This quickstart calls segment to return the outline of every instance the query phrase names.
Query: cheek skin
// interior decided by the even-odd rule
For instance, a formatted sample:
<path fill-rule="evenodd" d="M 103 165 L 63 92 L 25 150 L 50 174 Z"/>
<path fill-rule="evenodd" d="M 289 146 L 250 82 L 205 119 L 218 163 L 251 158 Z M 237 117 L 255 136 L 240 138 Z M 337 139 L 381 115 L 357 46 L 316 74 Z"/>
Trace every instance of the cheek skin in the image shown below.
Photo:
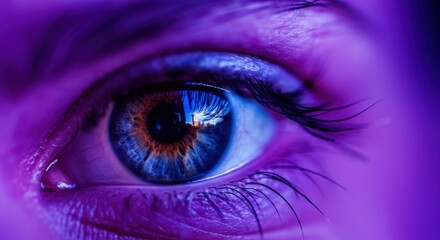
<path fill-rule="evenodd" d="M 383 119 L 386 124 L 369 131 L 369 135 L 367 148 L 371 150 L 370 161 L 366 166 L 350 166 L 361 175 L 344 175 L 351 184 L 350 189 L 356 189 L 358 197 L 347 206 L 350 199 L 340 200 L 340 208 L 344 214 L 340 215 L 341 229 L 350 226 L 350 219 L 354 219 L 354 215 L 368 216 L 359 224 L 354 224 L 351 220 L 351 225 L 355 225 L 352 231 L 340 231 L 349 239 L 361 235 L 368 239 L 378 237 L 369 229 L 376 229 L 381 235 L 381 239 L 432 239 L 431 233 L 426 231 L 427 225 L 432 224 L 432 219 L 428 217 L 433 210 L 431 205 L 425 203 L 431 200 L 432 189 L 436 189 L 436 181 L 428 180 L 425 167 L 430 164 L 436 159 L 429 155 L 429 144 L 435 130 L 436 123 L 432 124 L 432 110 L 423 111 L 419 108 L 430 107 L 435 103 L 424 100 L 429 93 L 424 93 L 424 98 L 417 94 L 417 84 L 424 81 L 423 77 L 413 77 L 412 68 L 402 67 L 401 62 L 403 58 L 396 57 L 406 51 L 406 47 L 400 51 L 382 58 L 394 58 L 389 70 L 394 71 L 385 78 L 371 78 L 375 86 L 380 86 L 384 101 L 378 115 Z M 416 232 L 422 232 L 418 236 L 410 235 Z M 378 65 L 377 69 L 383 69 L 384 65 Z M 382 79 L 384 83 L 378 83 L 378 81 Z M 395 41 L 389 45 L 395 45 Z M 341 170 L 335 173 L 340 174 Z"/>
<path fill-rule="evenodd" d="M 372 9 L 366 13 L 380 26 L 379 32 L 387 36 L 381 36 L 381 47 L 369 61 L 372 67 L 362 79 L 372 96 L 378 95 L 383 100 L 379 106 L 373 110 L 379 121 L 366 131 L 368 135 L 364 138 L 365 148 L 369 150 L 369 160 L 367 164 L 337 164 L 331 167 L 332 175 L 342 177 L 340 182 L 353 192 L 353 197 L 341 196 L 333 198 L 325 203 L 334 214 L 333 222 L 339 230 L 339 239 L 432 239 L 431 233 L 427 230 L 427 226 L 433 222 L 428 216 L 433 210 L 432 205 L 425 204 L 431 197 L 432 189 L 436 189 L 435 182 L 427 180 L 424 167 L 434 159 L 429 155 L 427 145 L 431 139 L 433 131 L 430 120 L 426 120 L 426 115 L 432 117 L 432 111 L 421 112 L 420 107 L 434 105 L 426 101 L 426 96 L 417 95 L 417 85 L 426 80 L 426 76 L 420 76 L 414 77 L 413 71 L 419 64 L 414 56 L 407 57 L 409 44 L 401 44 L 407 40 L 419 36 L 411 33 L 407 25 L 403 21 L 396 22 L 395 19 L 405 19 L 404 14 L 398 8 L 403 4 L 398 1 L 381 2 L 375 1 L 349 1 L 360 9 Z M 370 54 L 361 54 L 358 58 L 367 56 Z M 413 23 L 414 19 L 406 16 L 409 20 Z M 412 235 L 416 232 L 420 235 Z"/>

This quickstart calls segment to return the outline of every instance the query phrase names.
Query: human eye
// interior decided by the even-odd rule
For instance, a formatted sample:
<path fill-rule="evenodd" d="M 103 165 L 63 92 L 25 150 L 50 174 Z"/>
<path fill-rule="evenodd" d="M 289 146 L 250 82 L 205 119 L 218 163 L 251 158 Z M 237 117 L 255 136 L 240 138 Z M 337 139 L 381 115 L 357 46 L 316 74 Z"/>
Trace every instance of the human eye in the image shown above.
<path fill-rule="evenodd" d="M 151 183 L 176 184 L 218 175 L 244 164 L 259 154 L 274 132 L 274 124 L 268 113 L 247 97 L 243 96 L 248 89 L 246 85 L 255 85 L 257 81 L 269 81 L 281 76 L 287 78 L 287 74 L 275 66 L 256 59 L 235 54 L 200 52 L 196 53 L 183 53 L 140 62 L 109 76 L 102 81 L 113 87 L 104 89 L 99 83 L 83 96 L 81 103 L 73 107 L 74 111 L 66 113 L 66 121 L 70 124 L 81 123 L 80 130 L 75 139 L 57 159 L 73 170 L 69 175 L 76 175 L 76 182 L 92 182 L 109 181 L 124 182 L 110 167 L 120 161 L 139 178 Z M 83 173 L 92 164 L 101 174 L 89 170 L 91 176 Z M 75 109 L 92 108 L 89 112 L 81 116 Z M 84 152 L 84 142 L 89 143 L 85 146 L 98 146 Z M 90 161 L 97 152 L 102 153 L 98 160 Z M 46 182 L 44 186 L 58 186 L 59 183 Z M 260 71 L 267 68 L 272 68 L 262 74 Z M 75 122 L 69 122 L 69 118 L 73 118 Z M 101 103 L 94 107 L 94 102 Z"/>
<path fill-rule="evenodd" d="M 59 126 L 54 129 L 55 144 L 63 150 L 54 152 L 52 161 L 48 166 L 42 180 L 43 194 L 45 205 L 55 209 L 70 206 L 67 213 L 58 217 L 63 218 L 62 222 L 77 222 L 94 229 L 103 236 L 115 236 L 114 231 L 123 236 L 163 238 L 172 236 L 209 237 L 222 231 L 223 237 L 236 234 L 254 236 L 264 233 L 264 229 L 276 229 L 281 226 L 278 218 L 294 219 L 302 227 L 292 199 L 294 195 L 310 204 L 319 213 L 319 208 L 296 186 L 305 180 L 292 180 L 292 171 L 331 181 L 292 156 L 298 155 L 290 150 L 310 136 L 327 141 L 331 140 L 328 134 L 341 133 L 352 129 L 342 117 L 332 120 L 319 117 L 348 107 L 335 108 L 325 107 L 300 80 L 277 65 L 256 58 L 234 53 L 194 52 L 173 54 L 141 61 L 110 74 L 88 90 L 68 111 Z M 60 129 L 70 129 L 76 130 L 60 134 Z M 193 226 L 188 220 L 200 222 L 200 226 Z M 272 214 L 271 221 L 262 215 Z M 289 207 L 280 208 L 283 203 Z M 169 222 L 172 217 L 172 228 Z"/>
<path fill-rule="evenodd" d="M 300 74 L 299 59 L 282 62 L 281 58 L 286 55 L 239 49 L 242 45 L 231 47 L 214 47 L 207 33 L 201 35 L 204 41 L 198 42 L 200 35 L 194 34 L 193 46 L 146 54 L 109 70 L 101 77 L 79 87 L 80 91 L 55 124 L 32 157 L 44 169 L 36 175 L 41 185 L 40 200 L 43 212 L 49 214 L 48 221 L 62 234 L 66 234 L 68 238 L 113 238 L 122 237 L 143 239 L 206 238 L 219 239 L 233 237 L 259 238 L 287 227 L 295 236 L 304 237 L 304 226 L 318 219 L 325 219 L 324 214 L 307 192 L 323 183 L 338 184 L 318 170 L 322 167 L 318 161 L 309 161 L 329 152 L 333 148 L 354 152 L 342 142 L 351 132 L 359 130 L 362 125 L 352 121 L 366 108 L 360 110 L 356 101 L 339 101 L 328 96 L 309 79 Z M 298 66 L 294 72 L 292 65 Z"/>

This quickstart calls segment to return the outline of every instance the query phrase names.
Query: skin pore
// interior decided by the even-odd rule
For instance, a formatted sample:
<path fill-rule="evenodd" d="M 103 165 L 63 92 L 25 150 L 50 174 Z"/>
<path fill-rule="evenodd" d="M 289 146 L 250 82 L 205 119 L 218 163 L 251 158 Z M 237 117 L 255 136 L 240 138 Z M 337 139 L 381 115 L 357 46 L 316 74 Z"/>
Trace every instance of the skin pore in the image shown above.
<path fill-rule="evenodd" d="M 0 239 L 95 239 L 125 237 L 132 239 L 178 238 L 199 239 L 257 239 L 263 236 L 270 239 L 410 239 L 410 230 L 402 231 L 420 213 L 407 207 L 414 198 L 414 186 L 425 181 L 413 170 L 423 145 L 415 149 L 413 140 L 422 135 L 410 110 L 421 100 L 405 98 L 409 90 L 401 85 L 409 79 L 398 56 L 400 45 L 392 47 L 391 40 L 401 31 L 390 20 L 394 3 L 348 1 L 318 1 L 312 4 L 301 1 L 226 1 L 220 5 L 217 1 L 128 1 L 118 3 L 99 0 L 87 1 L 5 1 L 0 4 L 0 20 L 8 19 L 8 23 L 0 29 L 0 108 L 1 115 L 0 148 Z M 291 77 L 276 80 L 287 92 L 293 83 L 310 87 L 312 105 L 328 103 L 336 107 L 367 99 L 359 104 L 325 115 L 324 120 L 341 119 L 354 115 L 379 101 L 375 106 L 347 123 L 362 127 L 346 133 L 325 135 L 336 139 L 336 144 L 309 133 L 298 123 L 259 105 L 258 109 L 268 111 L 273 117 L 275 136 L 249 164 L 219 177 L 193 183 L 170 185 L 156 185 L 144 182 L 128 173 L 106 147 L 105 129 L 107 112 L 97 119 L 96 128 L 84 130 L 81 121 L 96 104 L 105 104 L 107 92 L 119 90 L 133 80 L 116 81 L 111 77 L 140 62 L 150 65 L 150 60 L 192 52 L 227 53 L 259 59 L 283 68 Z M 278 191 L 261 188 L 261 182 L 253 182 L 255 195 L 239 192 L 237 185 L 226 191 L 218 187 L 236 181 L 251 181 L 246 177 L 262 171 L 273 172 L 285 178 L 299 189 L 294 191 L 280 180 L 263 182 Z M 84 186 L 69 190 L 44 191 L 40 186 L 55 158 L 63 168 L 52 179 L 66 183 L 83 182 Z M 290 169 L 274 170 L 286 158 L 297 167 L 304 167 L 320 175 Z M 273 201 L 269 201 L 260 193 L 263 189 Z M 214 85 L 223 86 L 219 79 Z M 214 193 L 222 196 L 213 200 Z"/>

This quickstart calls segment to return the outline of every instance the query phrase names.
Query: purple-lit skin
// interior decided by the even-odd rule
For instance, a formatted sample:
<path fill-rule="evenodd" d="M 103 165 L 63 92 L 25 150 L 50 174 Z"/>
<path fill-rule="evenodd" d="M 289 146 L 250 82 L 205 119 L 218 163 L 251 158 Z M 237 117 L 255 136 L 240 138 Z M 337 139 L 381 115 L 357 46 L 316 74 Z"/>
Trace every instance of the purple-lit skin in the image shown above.
<path fill-rule="evenodd" d="M 185 17 L 173 16 L 179 23 L 151 37 L 137 39 L 121 48 L 85 59 L 89 55 L 78 51 L 93 52 L 95 42 L 91 41 L 89 49 L 76 50 L 79 41 L 74 41 L 77 31 L 69 30 L 51 51 L 49 62 L 41 63 L 32 62 L 37 42 L 44 38 L 48 27 L 62 14 L 100 11 L 111 4 L 95 6 L 103 0 L 76 1 L 1 1 L 0 6 L 0 146 L 0 239 L 109 239 L 123 236 L 129 239 L 260 239 L 254 218 L 237 198 L 227 203 L 213 200 L 224 213 L 223 217 L 218 215 L 210 202 L 196 196 L 190 211 L 179 198 L 188 192 L 199 192 L 238 180 L 277 163 L 281 153 L 291 150 L 288 156 L 300 165 L 323 173 L 345 187 L 347 191 L 316 177 L 320 190 L 301 173 L 290 170 L 281 171 L 323 211 L 324 217 L 306 201 L 279 183 L 276 187 L 289 199 L 300 217 L 305 239 L 413 239 L 418 234 L 423 239 L 429 239 L 430 233 L 424 229 L 432 219 L 423 216 L 429 211 L 429 188 L 435 186 L 423 173 L 428 160 L 426 128 L 433 120 L 420 113 L 420 105 L 425 104 L 423 97 L 412 93 L 413 71 L 418 64 L 405 56 L 403 40 L 412 33 L 392 20 L 406 15 L 399 12 L 398 1 L 343 1 L 361 14 L 360 20 L 334 4 L 281 12 L 275 10 L 284 3 L 233 1 L 220 4 L 193 4 L 185 16 L 185 8 L 178 9 Z M 365 155 L 369 161 L 332 147 L 329 143 L 308 134 L 292 122 L 276 117 L 277 132 L 261 155 L 242 168 L 216 178 L 191 184 L 168 186 L 152 186 L 134 178 L 105 153 L 111 151 L 101 144 L 104 120 L 92 131 L 79 134 L 76 143 L 60 154 L 56 153 L 72 134 L 75 123 L 65 125 L 46 138 L 72 103 L 105 76 L 137 60 L 153 58 L 165 54 L 197 51 L 201 50 L 244 54 L 263 59 L 283 67 L 298 79 L 316 82 L 313 94 L 324 102 L 329 99 L 339 106 L 365 98 L 382 101 L 355 120 L 369 125 L 341 141 Z M 272 197 L 283 222 L 267 200 L 261 206 L 264 217 L 260 219 L 265 239 L 301 239 L 300 226 L 287 204 L 280 199 Z M 46 168 L 56 157 L 71 161 L 62 165 L 69 168 L 81 190 L 46 192 L 41 191 L 41 180 Z M 175 191 L 182 194 L 157 204 L 157 200 L 148 193 L 171 194 Z M 355 114 L 356 110 L 346 109 L 343 115 Z M 233 13 L 226 20 L 221 13 Z M 69 182 L 61 173 L 58 180 Z M 254 10 L 262 4 L 268 8 Z M 98 30 L 93 34 L 106 35 Z"/>

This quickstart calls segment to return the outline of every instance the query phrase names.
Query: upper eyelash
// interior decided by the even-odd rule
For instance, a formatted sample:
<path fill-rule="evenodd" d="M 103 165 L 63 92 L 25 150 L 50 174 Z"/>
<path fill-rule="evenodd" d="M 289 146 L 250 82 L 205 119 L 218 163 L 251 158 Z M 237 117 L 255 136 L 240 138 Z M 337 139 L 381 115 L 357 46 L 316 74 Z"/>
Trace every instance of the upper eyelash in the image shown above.
<path fill-rule="evenodd" d="M 227 88 L 238 94 L 246 96 L 251 95 L 251 97 L 263 106 L 268 108 L 273 111 L 280 114 L 297 123 L 307 132 L 314 136 L 324 140 L 333 142 L 336 141 L 335 136 L 328 136 L 332 133 L 338 133 L 352 130 L 359 125 L 349 124 L 345 124 L 345 122 L 356 117 L 369 109 L 379 102 L 378 101 L 368 106 L 360 111 L 348 116 L 337 119 L 331 119 L 317 118 L 332 112 L 346 109 L 356 105 L 366 100 L 360 100 L 353 103 L 335 107 L 328 107 L 325 105 L 307 106 L 300 103 L 302 97 L 304 97 L 309 89 L 303 88 L 294 92 L 283 93 L 276 89 L 272 84 L 258 80 L 241 79 L 243 80 L 228 83 Z M 93 108 L 85 117 L 84 129 L 90 128 L 96 125 L 100 117 L 104 116 L 108 103 Z M 165 83 L 166 86 L 184 86 L 186 83 Z M 113 101 L 117 101 L 116 99 L 121 98 L 121 95 L 113 94 Z M 123 95 L 132 94 L 129 90 Z"/>
<path fill-rule="evenodd" d="M 162 66 L 160 61 L 170 62 L 170 60 L 187 61 L 200 58 L 204 59 L 211 56 L 228 61 L 234 61 L 246 63 L 248 61 L 263 68 L 262 73 L 265 77 L 266 66 L 279 68 L 276 64 L 268 63 L 260 59 L 238 54 L 201 52 L 196 52 L 173 56 L 166 56 L 159 61 L 159 65 L 163 68 L 158 74 L 155 69 L 150 73 L 147 66 L 145 73 L 136 69 L 144 69 L 143 62 L 134 63 L 125 69 L 120 70 L 115 73 L 118 79 L 133 78 L 128 85 L 119 86 L 118 91 L 108 94 L 106 103 L 99 102 L 100 106 L 96 107 L 84 118 L 88 120 L 85 128 L 97 122 L 96 118 L 101 116 L 110 101 L 117 102 L 117 99 L 146 88 L 145 83 L 141 80 L 146 78 L 173 79 L 175 82 L 160 80 L 160 83 L 146 85 L 151 88 L 167 90 L 164 86 L 182 85 L 191 82 L 203 85 L 208 84 L 214 87 L 224 88 L 245 97 L 252 98 L 263 106 L 271 110 L 275 113 L 280 114 L 300 125 L 305 131 L 314 136 L 327 141 L 334 142 L 340 133 L 361 128 L 361 124 L 347 123 L 352 119 L 374 106 L 377 102 L 354 114 L 334 119 L 325 118 L 326 114 L 347 109 L 363 102 L 363 100 L 341 106 L 332 106 L 320 103 L 313 104 L 304 104 L 302 99 L 313 95 L 313 81 L 300 82 L 300 80 L 295 79 L 299 84 L 298 89 L 288 92 L 283 92 L 274 85 L 279 81 L 269 74 L 269 80 L 254 73 L 242 72 L 234 72 L 234 70 L 211 69 L 208 64 L 207 69 L 193 69 L 191 64 L 181 66 L 177 64 L 175 69 L 173 63 Z M 279 70 L 287 75 L 291 75 L 283 69 Z M 200 82 L 196 79 L 206 79 Z M 195 60 L 197 67 L 198 61 L 204 60 Z M 182 66 L 188 68 L 182 70 Z M 320 74 L 319 68 L 316 74 Z"/>
<path fill-rule="evenodd" d="M 380 100 L 369 105 L 365 108 L 353 114 L 335 119 L 329 119 L 319 118 L 319 117 L 335 111 L 338 111 L 350 108 L 366 100 L 364 99 L 348 104 L 335 107 L 326 107 L 330 104 L 325 104 L 313 106 L 302 105 L 298 99 L 300 99 L 310 90 L 304 87 L 296 91 L 292 92 L 283 93 L 275 88 L 269 83 L 261 81 L 244 80 L 242 83 L 252 96 L 258 102 L 263 106 L 268 108 L 275 112 L 280 114 L 297 123 L 307 132 L 314 136 L 327 141 L 334 142 L 336 141 L 335 136 L 329 136 L 333 133 L 339 133 L 349 131 L 360 127 L 361 124 L 347 124 L 346 122 L 362 114 L 380 102 Z"/>

